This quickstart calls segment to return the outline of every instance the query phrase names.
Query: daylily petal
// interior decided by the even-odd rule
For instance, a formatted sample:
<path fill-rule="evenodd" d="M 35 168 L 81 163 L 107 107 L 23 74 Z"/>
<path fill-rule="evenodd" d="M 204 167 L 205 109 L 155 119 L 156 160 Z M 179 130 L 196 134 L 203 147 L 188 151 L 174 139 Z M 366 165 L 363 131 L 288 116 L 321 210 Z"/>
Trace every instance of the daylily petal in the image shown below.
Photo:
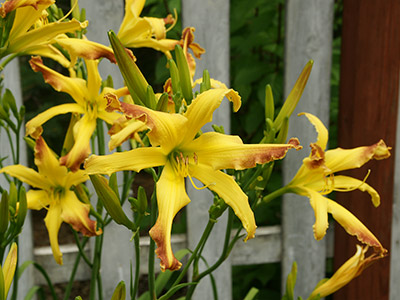
<path fill-rule="evenodd" d="M 241 189 L 232 177 L 220 171 L 214 171 L 211 167 L 199 163 L 198 165 L 194 166 L 189 170 L 192 176 L 198 179 L 210 189 L 215 192 L 230 206 L 241 221 L 247 233 L 245 241 L 254 237 L 256 228 L 254 214 L 250 207 L 247 196 Z"/>
<path fill-rule="evenodd" d="M 306 189 L 308 196 L 310 199 L 310 203 L 314 211 L 315 217 L 315 223 L 313 226 L 314 236 L 316 240 L 321 240 L 325 235 L 327 229 L 329 225 L 328 220 L 328 199 L 317 192 L 311 189 Z"/>
<path fill-rule="evenodd" d="M 10 288 L 11 284 L 13 280 L 17 264 L 18 254 L 17 252 L 18 248 L 16 243 L 14 242 L 11 246 L 8 253 L 3 265 L 2 269 L 0 272 L 2 271 L 4 280 L 4 291 L 3 289 L 5 299 L 7 299 L 8 292 Z"/>
<path fill-rule="evenodd" d="M 34 138 L 38 138 L 41 135 L 42 131 L 41 125 L 48 121 L 50 119 L 57 115 L 61 114 L 70 113 L 80 113 L 80 114 L 85 112 L 81 106 L 77 104 L 73 103 L 64 104 L 52 107 L 45 111 L 39 114 L 28 122 L 26 124 L 26 135 L 30 135 Z"/>
<path fill-rule="evenodd" d="M 195 136 L 203 126 L 207 123 L 212 121 L 212 117 L 213 113 L 220 105 L 225 96 L 229 101 L 233 102 L 233 108 L 235 112 L 240 108 L 241 103 L 241 99 L 238 93 L 231 89 L 210 89 L 198 95 L 192 102 L 189 106 L 184 116 L 187 117 L 188 121 L 185 127 L 187 127 L 187 133 L 183 142 L 183 144 L 192 141 Z"/>
<path fill-rule="evenodd" d="M 14 39 L 10 39 L 10 44 L 6 52 L 14 53 L 19 52 L 25 52 L 29 53 L 29 47 L 37 45 L 44 43 L 48 44 L 54 38 L 58 35 L 64 33 L 68 32 L 72 32 L 86 28 L 88 23 L 87 21 L 82 23 L 74 19 L 70 21 L 66 22 L 57 22 L 49 23 L 44 26 L 31 30 L 24 34 Z"/>
<path fill-rule="evenodd" d="M 157 201 L 159 214 L 155 225 L 151 229 L 149 233 L 152 239 L 156 242 L 157 246 L 156 253 L 161 260 L 160 264 L 161 270 L 169 269 L 172 270 L 177 270 L 181 267 L 181 263 L 176 259 L 172 251 L 171 244 L 171 229 L 173 220 L 178 211 L 188 204 L 190 200 L 186 193 L 185 188 L 184 178 L 176 174 L 171 164 L 167 163 L 164 168 L 157 184 Z"/>
<path fill-rule="evenodd" d="M 72 148 L 68 154 L 60 158 L 60 164 L 65 166 L 69 168 L 74 172 L 78 170 L 83 161 L 88 157 L 91 152 L 90 145 L 90 140 L 93 133 L 97 125 L 96 120 L 86 114 L 74 125 L 74 134 L 75 142 Z"/>
<path fill-rule="evenodd" d="M 184 150 L 196 153 L 199 163 L 211 166 L 215 169 L 233 169 L 240 170 L 254 167 L 258 164 L 263 164 L 275 160 L 283 158 L 288 150 L 292 148 L 300 149 L 300 148 L 298 139 L 292 139 L 286 144 L 243 144 L 242 140 L 237 136 L 233 136 L 212 132 L 208 132 L 203 134 L 198 138 L 182 147 L 183 152 Z"/>
<path fill-rule="evenodd" d="M 335 176 L 334 179 L 334 190 L 337 191 L 350 191 L 356 189 L 358 189 L 363 192 L 367 192 L 370 194 L 372 202 L 374 205 L 376 207 L 380 205 L 380 197 L 377 191 L 369 185 L 366 183 L 362 181 L 348 176 L 344 176 L 340 175 L 341 176 Z"/>
<path fill-rule="evenodd" d="M 0 16 L 3 18 L 10 12 L 16 9 L 27 6 L 30 6 L 37 10 L 38 10 L 40 4 L 49 6 L 54 3 L 54 0 L 6 0 L 5 2 L 1 4 L 0 11 Z"/>
<path fill-rule="evenodd" d="M 59 264 L 63 265 L 62 254 L 59 247 L 58 238 L 58 233 L 62 222 L 61 215 L 61 208 L 60 204 L 55 203 L 49 207 L 47 214 L 44 220 L 48 231 L 50 243 L 55 261 Z M 54 201 L 56 200 L 51 200 Z"/>
<path fill-rule="evenodd" d="M 104 110 L 101 110 L 100 106 L 99 104 L 99 109 L 97 113 L 97 117 L 100 119 L 104 120 L 105 122 L 109 124 L 113 124 L 114 122 L 120 118 L 121 118 L 121 114 L 116 112 L 108 112 Z"/>
<path fill-rule="evenodd" d="M 48 3 L 49 4 L 39 5 L 37 9 L 33 7 L 29 6 L 17 8 L 16 12 L 14 22 L 10 33 L 9 40 L 13 40 L 28 31 L 33 24 L 41 17 L 44 10 L 52 4 Z M 52 1 L 53 3 L 56 1 Z"/>
<path fill-rule="evenodd" d="M 11 176 L 16 178 L 28 184 L 33 187 L 42 189 L 46 189 L 49 188 L 49 184 L 44 176 L 43 176 L 34 170 L 30 168 L 28 168 L 22 165 L 9 165 L 11 166 L 2 167 L 4 168 L 0 169 L 0 173 L 6 173 Z"/>
<path fill-rule="evenodd" d="M 61 167 L 58 160 L 55 155 L 50 149 L 47 145 L 42 137 L 40 137 L 36 140 L 35 149 L 35 164 L 38 168 L 39 174 L 45 177 L 47 181 L 52 183 L 52 185 L 57 185 L 57 183 L 62 181 L 67 174 L 67 168 Z"/>
<path fill-rule="evenodd" d="M 317 132 L 318 136 L 316 143 L 322 150 L 325 150 L 327 145 L 328 139 L 328 131 L 320 119 L 313 115 L 309 113 L 300 113 L 299 116 L 301 115 L 305 115 L 308 119 L 314 126 Z"/>
<path fill-rule="evenodd" d="M 350 212 L 342 206 L 336 202 L 328 199 L 328 212 L 331 213 L 335 220 L 351 235 L 356 236 L 359 241 L 367 245 L 374 247 L 376 251 L 380 253 L 380 255 L 384 255 L 388 250 L 384 249 L 378 239 L 369 231 L 367 227 Z"/>
<path fill-rule="evenodd" d="M 313 299 L 319 294 L 320 297 L 323 298 L 335 292 L 341 288 L 346 285 L 353 279 L 361 274 L 363 270 L 380 257 L 373 255 L 365 258 L 365 254 L 368 250 L 368 246 L 362 247 L 356 244 L 357 248 L 356 254 L 344 263 L 334 274 L 331 278 L 322 284 L 318 286 L 311 294 L 308 299 Z"/>
<path fill-rule="evenodd" d="M 71 225 L 75 230 L 80 232 L 86 236 L 93 236 L 101 234 L 102 232 L 101 228 L 97 229 L 97 222 L 89 218 L 90 204 L 85 204 L 79 201 L 74 192 L 66 189 L 64 197 L 60 201 L 62 209 L 61 215 L 61 219 L 65 222 Z"/>
<path fill-rule="evenodd" d="M 372 159 L 378 160 L 385 159 L 390 157 L 390 151 L 391 147 L 386 146 L 383 140 L 380 140 L 379 142 L 370 146 L 365 146 L 352 149 L 345 149 L 339 148 L 332 150 L 326 151 L 325 155 L 326 165 L 333 173 L 349 169 L 359 168 L 367 162 Z"/>
<path fill-rule="evenodd" d="M 47 192 L 43 190 L 35 190 L 31 189 L 26 193 L 27 201 L 27 205 L 28 209 L 40 210 L 46 207 L 51 203 L 51 199 L 49 197 Z"/>
<path fill-rule="evenodd" d="M 115 60 L 114 54 L 111 48 L 95 42 L 87 40 L 74 38 L 56 38 L 56 42 L 65 49 L 67 50 L 71 57 L 71 62 L 76 62 L 77 57 L 81 57 L 85 59 L 91 60 L 95 60 L 100 58 L 105 57 L 113 63 L 116 63 L 116 58 Z"/>
<path fill-rule="evenodd" d="M 188 119 L 179 114 L 171 114 L 152 110 L 142 106 L 128 104 L 126 103 L 121 103 L 121 111 L 129 117 L 137 119 L 142 117 L 141 121 L 144 121 L 151 131 L 147 134 L 153 147 L 154 146 L 163 145 L 166 152 L 168 152 L 173 149 L 183 137 Z"/>
<path fill-rule="evenodd" d="M 140 15 L 142 11 L 145 4 L 145 0 L 129 0 L 125 1 L 125 15 L 123 21 L 122 21 L 120 26 L 119 33 L 122 32 L 129 32 L 129 30 L 131 23 L 135 21 Z"/>
<path fill-rule="evenodd" d="M 109 150 L 111 151 L 122 144 L 125 141 L 130 138 L 136 133 L 147 129 L 147 125 L 143 122 L 136 120 L 133 119 L 128 121 L 125 125 L 126 127 L 122 128 L 118 133 L 112 134 L 109 143 Z"/>
<path fill-rule="evenodd" d="M 109 155 L 101 156 L 91 155 L 85 162 L 85 169 L 87 174 L 107 174 L 109 175 L 115 172 L 125 170 L 133 170 L 137 172 L 145 168 L 161 166 L 166 163 L 167 158 L 163 150 L 157 147 L 145 147 L 123 152 L 119 152 Z"/>
<path fill-rule="evenodd" d="M 87 99 L 91 98 L 87 94 L 86 81 L 80 78 L 73 78 L 65 76 L 45 66 L 42 61 L 40 57 L 34 57 L 29 61 L 32 68 L 35 72 L 41 72 L 46 83 L 50 84 L 55 90 L 67 93 L 79 104 L 83 107 L 85 107 L 86 101 L 83 99 Z"/>
<path fill-rule="evenodd" d="M 98 69 L 98 65 L 99 61 L 97 60 L 85 60 L 85 62 L 87 70 L 87 86 L 91 99 L 96 99 L 98 96 L 100 92 L 101 84 L 101 80 L 102 82 Z"/>
<path fill-rule="evenodd" d="M 169 51 L 174 49 L 175 47 L 179 42 L 179 41 L 171 39 L 164 39 L 160 40 L 152 39 L 136 39 L 130 43 L 124 44 L 127 47 L 137 48 L 141 48 L 145 47 L 152 48 L 158 51 L 164 52 Z"/>
<path fill-rule="evenodd" d="M 134 48 L 135 42 L 139 40 L 151 39 L 151 32 L 152 28 L 150 23 L 142 18 L 134 17 L 127 22 L 124 22 L 129 18 L 125 18 L 122 23 L 117 36 L 121 42 L 125 47 Z"/>
<path fill-rule="evenodd" d="M 89 180 L 89 177 L 84 170 L 79 170 L 75 172 L 68 172 L 64 179 L 64 185 L 66 189 L 69 189 L 71 186 L 76 185 L 77 185 L 86 181 Z"/>
<path fill-rule="evenodd" d="M 36 45 L 38 46 L 33 46 L 29 48 L 29 54 L 35 56 L 43 56 L 49 58 L 57 62 L 66 68 L 70 67 L 71 63 L 62 53 L 62 52 L 53 46 L 51 45 Z"/>

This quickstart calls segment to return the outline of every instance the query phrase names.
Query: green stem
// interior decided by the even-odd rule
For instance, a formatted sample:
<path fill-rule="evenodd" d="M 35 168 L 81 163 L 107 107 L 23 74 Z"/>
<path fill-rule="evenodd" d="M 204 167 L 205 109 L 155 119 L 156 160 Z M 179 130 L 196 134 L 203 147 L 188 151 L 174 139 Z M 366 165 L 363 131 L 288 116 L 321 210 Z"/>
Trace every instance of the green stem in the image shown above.
<path fill-rule="evenodd" d="M 19 56 L 21 54 L 19 53 L 15 53 L 13 54 L 8 56 L 0 65 L 0 71 L 4 69 L 8 63 L 12 61 L 14 58 Z"/>
<path fill-rule="evenodd" d="M 90 294 L 89 298 L 90 300 L 94 300 L 95 298 L 96 283 L 100 284 L 100 282 L 98 282 L 99 277 L 98 276 L 100 270 L 101 258 L 101 251 L 103 238 L 103 234 L 95 237 L 95 242 L 94 257 L 93 262 L 91 279 L 90 286 Z M 102 299 L 102 291 L 100 290 L 99 292 L 98 299 Z"/>
<path fill-rule="evenodd" d="M 154 264 L 155 260 L 155 244 L 154 240 L 150 238 L 149 254 L 148 263 L 148 285 L 150 297 L 151 300 L 156 299 L 155 280 Z M 154 190 L 151 199 L 151 223 L 152 227 L 155 223 L 156 219 L 156 211 L 157 207 L 156 202 L 156 187 L 155 185 Z"/>
<path fill-rule="evenodd" d="M 103 124 L 102 120 L 98 119 L 97 122 L 97 136 L 98 150 L 98 154 L 101 155 L 105 155 L 105 146 L 104 131 Z"/>
<path fill-rule="evenodd" d="M 278 197 L 282 196 L 283 194 L 291 192 L 291 186 L 285 186 L 263 197 L 262 201 L 267 203 Z"/>
<path fill-rule="evenodd" d="M 70 278 L 66 287 L 64 296 L 64 300 L 68 300 L 70 297 L 71 292 L 73 284 L 77 270 L 78 269 L 81 256 L 83 257 L 82 254 L 81 250 L 79 250 L 78 254 L 75 260 L 72 271 L 70 275 Z M 84 238 L 82 245 L 78 242 L 77 241 L 78 247 L 78 248 L 82 247 L 83 248 L 86 244 L 88 240 L 88 238 Z M 74 237 L 78 235 L 76 233 L 74 230 Z"/>
<path fill-rule="evenodd" d="M 211 273 L 216 269 L 226 260 L 229 255 L 230 251 L 231 248 L 232 250 L 233 245 L 230 245 L 230 239 L 233 222 L 234 216 L 232 209 L 229 209 L 228 220 L 226 229 L 223 249 L 220 258 L 209 268 L 203 272 L 192 279 L 194 281 L 198 282 L 204 277 Z M 191 286 L 188 291 L 186 298 L 190 299 L 193 294 L 195 289 L 197 286 L 197 284 Z M 234 239 L 233 242 L 237 240 Z"/>
<path fill-rule="evenodd" d="M 84 247 L 86 244 L 88 240 L 89 239 L 85 237 L 82 243 L 82 245 L 80 241 L 79 242 L 79 238 L 77 233 L 74 229 L 73 231 L 72 229 L 75 240 L 77 246 L 79 251 L 79 254 L 84 260 L 88 265 L 88 266 L 92 268 L 93 266 L 89 259 L 84 252 Z"/>
<path fill-rule="evenodd" d="M 136 297 L 138 291 L 140 272 L 140 243 L 139 245 L 140 237 L 138 231 L 135 235 L 134 239 L 135 251 L 135 276 L 133 290 L 132 294 L 132 298 L 133 300 L 135 296 Z"/>
<path fill-rule="evenodd" d="M 197 256 L 199 251 L 207 240 L 215 224 L 215 221 L 209 220 L 205 229 L 195 249 L 189 259 L 187 263 L 183 269 L 180 273 L 178 277 L 175 281 L 171 288 L 175 287 L 180 282 L 187 272 L 190 266 L 193 261 Z"/>

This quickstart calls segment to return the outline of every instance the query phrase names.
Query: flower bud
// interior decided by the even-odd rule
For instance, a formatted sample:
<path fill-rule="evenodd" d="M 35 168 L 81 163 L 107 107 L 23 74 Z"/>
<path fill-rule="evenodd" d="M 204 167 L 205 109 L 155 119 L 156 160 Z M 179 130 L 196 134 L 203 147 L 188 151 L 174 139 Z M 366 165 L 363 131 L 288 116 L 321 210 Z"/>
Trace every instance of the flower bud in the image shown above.
<path fill-rule="evenodd" d="M 1 287 L 3 287 L 3 291 L 1 291 L 2 288 L 0 288 L 0 293 L 1 292 L 3 292 L 4 298 L 5 299 L 7 299 L 8 292 L 12 282 L 14 275 L 17 263 L 17 244 L 13 243 L 10 248 L 10 249 L 3 266 L 2 269 L 0 267 L 0 272 L 2 273 L 3 281 L 4 285 Z M 0 286 L 2 285 L 0 282 Z M 0 281 L 2 281 L 1 278 Z"/>
<path fill-rule="evenodd" d="M 182 49 L 179 45 L 176 45 L 175 48 L 176 57 L 178 69 L 180 77 L 180 82 L 182 90 L 183 95 L 186 101 L 187 105 L 191 105 L 190 104 L 193 98 L 192 86 L 192 82 L 191 78 L 187 61 Z"/>
<path fill-rule="evenodd" d="M 273 120 L 274 118 L 274 108 L 275 108 L 273 95 L 271 86 L 268 84 L 265 89 L 265 118 Z"/>
<path fill-rule="evenodd" d="M 223 199 L 216 196 L 214 198 L 214 202 L 211 206 L 209 210 L 209 216 L 210 220 L 214 220 L 216 222 L 219 217 L 221 216 L 228 206 Z"/>
<path fill-rule="evenodd" d="M 120 281 L 115 289 L 113 294 L 111 300 L 125 300 L 126 298 L 126 290 L 124 281 Z"/>
<path fill-rule="evenodd" d="M 3 191 L 0 204 L 0 235 L 3 235 L 6 231 L 8 227 L 9 217 L 9 210 L 8 206 L 9 200 L 8 193 L 5 191 Z"/>
<path fill-rule="evenodd" d="M 89 175 L 93 185 L 99 198 L 107 211 L 116 223 L 123 225 L 132 230 L 134 229 L 134 225 L 128 218 L 123 211 L 119 198 L 108 184 L 107 179 L 102 176 L 98 175 Z"/>
<path fill-rule="evenodd" d="M 163 93 L 160 97 L 157 103 L 156 109 L 157 111 L 168 112 L 168 104 L 169 98 L 168 100 L 168 95 L 167 93 Z"/>
<path fill-rule="evenodd" d="M 17 218 L 17 222 L 16 224 L 20 231 L 21 230 L 24 224 L 27 213 L 27 201 L 25 188 L 22 185 L 19 192 L 19 202 Z"/>
<path fill-rule="evenodd" d="M 209 90 L 211 88 L 211 84 L 210 77 L 209 73 L 207 69 L 206 68 L 203 72 L 202 82 L 200 84 L 200 93 L 204 93 L 202 92 Z"/>
<path fill-rule="evenodd" d="M 109 39 L 115 55 L 115 57 L 118 63 L 118 66 L 125 81 L 129 91 L 135 103 L 136 104 L 148 107 L 155 110 L 155 103 L 148 103 L 146 96 L 148 84 L 146 80 L 136 64 L 132 58 L 127 53 L 124 46 L 121 43 L 118 38 L 112 30 L 108 32 Z"/>
<path fill-rule="evenodd" d="M 277 131 L 281 128 L 283 121 L 286 116 L 288 119 L 296 107 L 299 100 L 303 92 L 309 77 L 313 64 L 313 60 L 310 60 L 306 65 L 303 70 L 296 82 L 292 90 L 283 105 L 277 117 L 274 121 L 274 126 Z"/>

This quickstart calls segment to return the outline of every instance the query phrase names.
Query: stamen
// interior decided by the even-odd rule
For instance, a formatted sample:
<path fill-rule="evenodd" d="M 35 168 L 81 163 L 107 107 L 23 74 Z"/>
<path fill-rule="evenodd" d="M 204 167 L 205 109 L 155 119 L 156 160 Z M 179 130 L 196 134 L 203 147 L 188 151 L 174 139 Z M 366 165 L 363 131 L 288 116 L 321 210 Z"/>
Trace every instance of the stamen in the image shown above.
<path fill-rule="evenodd" d="M 193 153 L 193 159 L 196 165 L 198 164 L 198 157 L 196 153 Z"/>
<path fill-rule="evenodd" d="M 56 22 L 61 22 L 67 18 L 73 11 L 77 5 L 78 3 L 78 1 L 75 1 L 75 2 L 71 8 L 66 15 L 65 15 L 60 19 Z"/>
<path fill-rule="evenodd" d="M 172 25 L 167 28 L 166 27 L 166 32 L 171 31 L 169 30 L 173 29 L 177 22 L 178 16 L 177 11 L 174 7 L 174 18 L 173 16 L 174 21 L 173 21 Z"/>
<path fill-rule="evenodd" d="M 211 186 L 215 185 L 215 183 L 211 183 L 207 185 L 205 185 L 202 187 L 197 187 L 194 182 L 191 176 L 188 173 L 188 176 L 194 188 L 198 190 L 202 190 Z"/>
<path fill-rule="evenodd" d="M 333 174 L 329 174 L 329 177 L 325 177 L 326 185 L 325 185 L 323 190 L 322 190 L 319 192 L 323 195 L 326 195 L 330 193 L 334 190 L 334 176 Z"/>
<path fill-rule="evenodd" d="M 350 188 L 338 188 L 332 190 L 339 191 L 351 191 L 359 189 L 365 182 L 366 184 L 366 181 L 369 176 L 371 172 L 371 170 L 369 169 L 366 175 L 362 181 L 358 186 L 352 188 L 348 187 Z"/>

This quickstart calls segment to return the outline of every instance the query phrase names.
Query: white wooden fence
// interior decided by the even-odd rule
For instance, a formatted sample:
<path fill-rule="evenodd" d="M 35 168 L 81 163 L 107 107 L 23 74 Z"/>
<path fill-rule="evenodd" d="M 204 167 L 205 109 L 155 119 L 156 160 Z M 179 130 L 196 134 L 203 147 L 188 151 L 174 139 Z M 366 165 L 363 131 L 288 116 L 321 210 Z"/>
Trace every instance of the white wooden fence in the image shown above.
<path fill-rule="evenodd" d="M 298 284 L 296 288 L 298 295 L 307 296 L 319 280 L 325 276 L 325 257 L 333 255 L 333 234 L 332 229 L 323 241 L 316 242 L 312 235 L 313 213 L 307 199 L 290 195 L 284 197 L 282 226 L 257 228 L 256 238 L 245 243 L 238 243 L 231 256 L 214 274 L 217 280 L 219 299 L 232 299 L 231 265 L 243 265 L 282 262 L 282 285 L 295 259 L 299 263 Z M 333 0 L 286 0 L 285 83 L 285 94 L 288 94 L 302 68 L 309 59 L 313 59 L 315 63 L 307 86 L 296 112 L 306 111 L 318 115 L 324 123 L 328 123 L 330 93 L 329 89 L 333 14 Z M 198 64 L 197 77 L 202 73 L 203 68 L 207 67 L 213 77 L 229 84 L 229 0 L 182 0 L 182 17 L 184 26 L 194 26 L 196 30 L 196 41 L 208 51 Z M 130 233 L 124 228 L 114 224 L 106 228 L 102 261 L 104 299 L 110 299 L 113 290 L 120 279 L 129 282 L 129 261 L 134 261 L 134 248 L 129 241 Z M 80 7 L 86 7 L 87 17 L 90 23 L 88 35 L 90 39 L 108 44 L 106 33 L 109 29 L 118 30 L 123 14 L 123 0 L 80 0 Z M 67 281 L 77 250 L 74 245 L 62 245 L 61 250 L 64 254 L 64 266 L 60 267 L 53 261 L 50 247 L 32 248 L 31 229 L 27 221 L 21 240 L 21 260 L 33 258 L 45 266 L 55 283 Z M 177 249 L 185 247 L 194 248 L 208 219 L 208 210 L 211 200 L 209 193 L 194 193 L 188 188 L 192 201 L 188 207 L 188 235 L 176 235 L 172 237 L 173 248 Z M 305 149 L 296 153 L 292 151 L 285 160 L 284 177 L 286 182 L 291 179 L 301 162 L 302 158 L 308 155 L 307 145 L 316 138 L 314 129 L 300 118 L 292 117 L 290 125 L 290 135 L 299 137 Z M 212 243 L 207 243 L 207 249 L 204 253 L 205 258 L 212 263 L 221 251 L 227 218 L 221 217 L 211 237 Z M 226 102 L 214 115 L 214 122 L 223 125 L 229 132 L 229 106 Z M 42 277 L 26 274 L 24 284 L 20 286 L 19 300 L 23 298 L 28 288 L 34 284 L 44 283 Z M 213 299 L 207 278 L 201 284 L 194 295 L 194 299 Z M 143 266 L 146 266 L 149 237 L 144 237 L 140 239 Z M 19 79 L 6 81 L 6 85 L 21 99 Z M 75 278 L 79 280 L 89 279 L 89 270 L 82 263 Z M 115 66 L 103 65 L 104 74 L 112 74 L 115 79 L 118 72 Z M 18 70 L 18 64 L 7 66 L 6 72 L 10 75 L 11 69 Z M 115 80 L 117 86 L 123 81 Z M 141 272 L 146 273 L 146 267 Z"/>

